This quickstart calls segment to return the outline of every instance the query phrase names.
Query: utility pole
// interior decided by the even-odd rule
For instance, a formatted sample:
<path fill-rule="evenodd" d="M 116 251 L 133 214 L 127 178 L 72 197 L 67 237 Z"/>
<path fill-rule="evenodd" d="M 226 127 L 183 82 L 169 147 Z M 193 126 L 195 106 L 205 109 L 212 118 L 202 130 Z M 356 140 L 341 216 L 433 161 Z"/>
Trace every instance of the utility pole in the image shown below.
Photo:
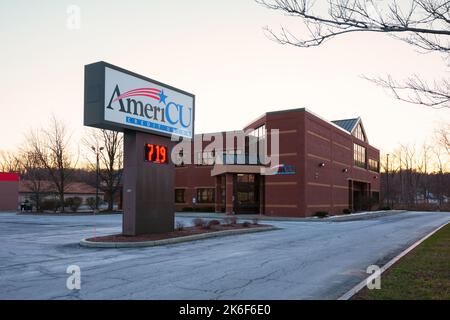
<path fill-rule="evenodd" d="M 101 147 L 97 148 L 92 146 L 92 150 L 96 153 L 96 196 L 95 203 L 97 212 L 99 209 L 99 153 L 105 148 Z"/>
<path fill-rule="evenodd" d="M 389 190 L 389 154 L 386 155 L 387 160 L 386 173 L 386 195 L 387 205 L 390 206 L 390 200 L 389 202 L 390 197 Z"/>

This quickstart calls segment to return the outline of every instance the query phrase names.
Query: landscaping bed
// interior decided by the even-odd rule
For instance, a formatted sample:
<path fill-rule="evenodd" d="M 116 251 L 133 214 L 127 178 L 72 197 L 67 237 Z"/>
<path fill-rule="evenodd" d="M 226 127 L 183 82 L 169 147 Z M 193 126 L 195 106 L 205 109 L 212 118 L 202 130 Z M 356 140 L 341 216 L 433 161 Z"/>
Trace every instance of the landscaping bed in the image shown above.
<path fill-rule="evenodd" d="M 235 230 L 243 230 L 272 227 L 270 225 L 250 223 L 243 222 L 245 223 L 215 224 L 208 224 L 189 227 L 184 227 L 174 231 L 170 232 L 155 234 L 148 234 L 136 236 L 129 236 L 121 234 L 111 235 L 85 239 L 90 242 L 109 242 L 113 243 L 128 242 L 141 242 L 162 240 L 197 235 L 213 233 L 222 231 Z"/>

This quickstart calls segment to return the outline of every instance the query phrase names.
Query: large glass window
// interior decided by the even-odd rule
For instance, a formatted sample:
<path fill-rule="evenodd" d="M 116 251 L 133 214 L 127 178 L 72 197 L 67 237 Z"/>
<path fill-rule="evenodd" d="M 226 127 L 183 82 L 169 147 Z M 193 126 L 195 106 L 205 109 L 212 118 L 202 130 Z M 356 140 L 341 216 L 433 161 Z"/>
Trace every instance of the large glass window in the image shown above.
<path fill-rule="evenodd" d="M 358 144 L 354 144 L 354 165 L 362 168 L 366 168 L 366 148 Z"/>
<path fill-rule="evenodd" d="M 264 139 L 266 135 L 266 127 L 267 126 L 263 125 L 253 130 L 249 133 L 249 136 L 255 137 L 259 140 Z"/>
<path fill-rule="evenodd" d="M 185 189 L 175 189 L 175 203 L 185 203 Z"/>
<path fill-rule="evenodd" d="M 354 130 L 353 135 L 354 136 L 360 140 L 365 141 L 366 141 L 366 136 L 365 138 L 364 132 L 362 128 L 361 124 L 358 124 L 357 128 Z"/>
<path fill-rule="evenodd" d="M 266 128 L 265 124 L 258 127 L 252 131 L 248 134 L 248 138 L 246 140 L 246 152 L 248 155 L 248 159 L 249 164 L 258 164 L 261 160 L 258 155 L 264 155 L 266 147 Z M 256 152 L 256 154 L 252 153 Z"/>
<path fill-rule="evenodd" d="M 213 203 L 215 202 L 215 198 L 214 195 L 215 191 L 214 188 L 198 188 L 197 191 L 197 203 Z"/>
<path fill-rule="evenodd" d="M 369 170 L 376 172 L 379 172 L 379 163 L 378 161 L 373 159 L 369 159 L 368 164 Z"/>

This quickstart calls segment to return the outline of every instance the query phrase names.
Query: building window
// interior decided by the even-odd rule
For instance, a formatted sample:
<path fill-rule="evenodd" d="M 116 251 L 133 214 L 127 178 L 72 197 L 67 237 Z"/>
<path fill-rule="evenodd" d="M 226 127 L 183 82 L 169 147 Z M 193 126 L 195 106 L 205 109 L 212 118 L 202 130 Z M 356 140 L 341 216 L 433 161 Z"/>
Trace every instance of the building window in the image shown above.
<path fill-rule="evenodd" d="M 369 171 L 370 170 L 375 172 L 379 172 L 379 163 L 378 161 L 373 159 L 369 159 L 368 162 Z"/>
<path fill-rule="evenodd" d="M 214 198 L 215 190 L 214 188 L 198 188 L 197 191 L 197 203 L 214 203 L 215 201 L 215 196 Z"/>
<path fill-rule="evenodd" d="M 248 135 L 257 138 L 257 140 L 261 140 L 265 138 L 266 136 L 266 127 L 267 126 L 263 125 L 251 131 Z"/>
<path fill-rule="evenodd" d="M 214 165 L 215 161 L 215 152 L 214 150 L 212 151 L 208 151 L 198 152 L 197 155 L 197 165 Z"/>
<path fill-rule="evenodd" d="M 175 189 L 175 203 L 185 203 L 185 189 Z"/>
<path fill-rule="evenodd" d="M 354 165 L 362 168 L 366 168 L 366 148 L 358 144 L 354 144 Z"/>
<path fill-rule="evenodd" d="M 353 135 L 354 136 L 360 140 L 362 141 L 366 141 L 366 138 L 363 130 L 361 124 L 358 124 L 357 128 L 354 130 Z"/>

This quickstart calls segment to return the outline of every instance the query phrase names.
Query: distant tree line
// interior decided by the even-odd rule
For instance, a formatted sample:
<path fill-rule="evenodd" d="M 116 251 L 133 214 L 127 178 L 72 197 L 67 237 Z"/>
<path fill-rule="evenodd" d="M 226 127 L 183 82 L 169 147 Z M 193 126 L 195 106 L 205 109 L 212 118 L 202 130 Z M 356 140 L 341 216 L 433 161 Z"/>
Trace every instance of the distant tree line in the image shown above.
<path fill-rule="evenodd" d="M 381 194 L 382 200 L 386 206 L 411 209 L 430 209 L 434 210 L 438 209 L 448 211 L 450 210 L 450 124 L 444 124 L 441 128 L 436 131 L 431 143 L 425 143 L 419 148 L 412 145 L 401 145 L 390 154 L 386 154 L 382 156 Z"/>
<path fill-rule="evenodd" d="M 123 165 L 123 139 L 121 133 L 104 130 L 98 130 L 90 129 L 80 143 L 74 140 L 66 124 L 52 116 L 48 126 L 37 130 L 31 130 L 25 134 L 25 143 L 21 149 L 14 152 L 1 151 L 0 156 L 0 172 L 19 172 L 22 180 L 26 180 L 32 194 L 32 199 L 37 210 L 41 210 L 43 197 L 49 192 L 43 188 L 50 182 L 55 191 L 57 200 L 56 207 L 63 213 L 67 207 L 78 207 L 78 199 L 65 200 L 65 193 L 72 182 L 84 182 L 94 187 L 97 183 L 97 154 L 99 167 L 99 190 L 103 191 L 108 205 L 108 210 L 114 210 L 114 199 L 120 189 Z"/>

